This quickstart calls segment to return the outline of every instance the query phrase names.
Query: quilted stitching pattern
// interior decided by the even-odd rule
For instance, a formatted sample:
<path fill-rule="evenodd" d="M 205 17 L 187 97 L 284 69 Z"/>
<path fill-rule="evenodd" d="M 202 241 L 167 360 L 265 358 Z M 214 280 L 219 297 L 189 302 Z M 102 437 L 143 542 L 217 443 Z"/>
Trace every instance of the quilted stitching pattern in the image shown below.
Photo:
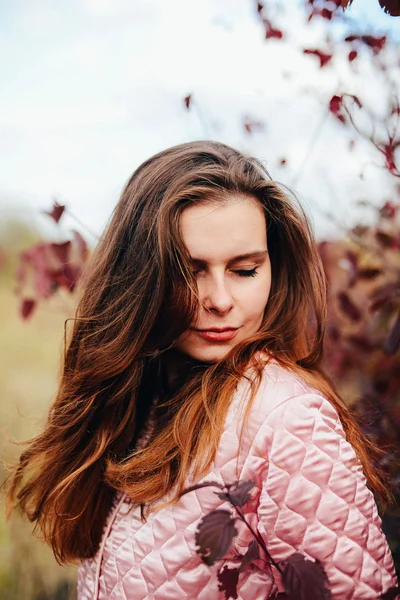
<path fill-rule="evenodd" d="M 249 389 L 248 382 L 242 380 L 232 401 L 217 454 L 209 472 L 203 479 L 230 482 L 238 479 L 251 479 L 257 484 L 253 495 L 246 507 L 246 518 L 263 536 L 274 559 L 283 560 L 297 549 L 311 558 L 321 560 L 328 574 L 333 595 L 336 600 L 375 599 L 396 581 L 391 554 L 381 530 L 381 523 L 372 494 L 366 486 L 365 477 L 353 451 L 346 439 L 336 412 L 329 402 L 290 373 L 275 364 L 269 364 L 265 370 L 262 383 L 253 404 L 248 425 L 244 432 L 240 453 L 237 457 L 244 402 Z M 230 508 L 207 487 L 186 495 L 174 506 L 152 513 L 146 524 L 140 521 L 140 509 L 133 506 L 125 496 L 117 495 L 104 530 L 103 545 L 93 560 L 83 562 L 78 571 L 78 600 L 197 600 L 221 599 L 225 596 L 218 590 L 216 567 L 206 567 L 195 553 L 195 532 L 200 518 L 215 508 Z M 262 560 L 253 561 L 239 579 L 238 600 L 261 600 L 271 595 L 277 587 L 281 589 L 279 575 L 268 568 Z M 252 538 L 244 524 L 238 523 L 239 534 L 228 557 L 244 552 Z"/>

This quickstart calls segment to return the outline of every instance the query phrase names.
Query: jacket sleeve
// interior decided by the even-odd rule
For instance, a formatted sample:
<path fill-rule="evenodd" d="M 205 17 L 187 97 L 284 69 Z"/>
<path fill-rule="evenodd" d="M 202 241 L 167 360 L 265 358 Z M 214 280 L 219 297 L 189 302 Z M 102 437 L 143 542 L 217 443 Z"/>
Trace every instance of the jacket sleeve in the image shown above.
<path fill-rule="evenodd" d="M 381 522 L 373 494 L 369 489 L 360 463 L 352 447 L 347 441 L 336 410 L 328 400 L 317 394 L 304 394 L 285 401 L 271 411 L 266 420 L 268 463 L 268 471 L 263 479 L 258 510 L 258 529 L 275 561 L 282 561 L 297 551 L 312 559 L 321 561 L 328 577 L 332 596 L 335 600 L 372 599 L 377 600 L 380 594 L 397 583 L 391 553 L 381 527 Z"/>

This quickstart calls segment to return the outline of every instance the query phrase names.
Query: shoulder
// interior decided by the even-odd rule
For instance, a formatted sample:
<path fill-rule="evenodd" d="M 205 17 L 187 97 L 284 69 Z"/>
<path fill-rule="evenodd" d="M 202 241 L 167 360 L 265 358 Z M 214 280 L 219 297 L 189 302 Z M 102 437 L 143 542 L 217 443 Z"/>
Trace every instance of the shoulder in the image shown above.
<path fill-rule="evenodd" d="M 346 439 L 342 424 L 336 408 L 319 390 L 311 386 L 297 374 L 281 366 L 275 361 L 271 361 L 263 368 L 260 383 L 252 401 L 248 415 L 249 431 L 258 433 L 254 436 L 253 450 L 261 452 L 261 447 L 269 453 L 275 447 L 280 446 L 285 447 L 289 445 L 293 448 L 308 445 L 320 446 L 323 451 L 335 454 Z M 244 416 L 244 411 L 247 404 L 246 399 L 250 399 L 252 375 L 240 383 L 238 394 L 242 409 L 241 415 Z M 352 463 L 355 459 L 355 455 L 350 446 L 346 446 L 348 457 Z"/>
<path fill-rule="evenodd" d="M 294 418 L 297 414 L 301 419 L 307 409 L 317 410 L 335 421 L 339 418 L 336 410 L 329 400 L 325 398 L 321 391 L 310 385 L 299 375 L 293 371 L 280 365 L 276 360 L 272 359 L 262 369 L 261 376 L 257 390 L 254 396 L 252 412 L 256 412 L 263 418 L 270 420 L 282 417 L 287 413 L 291 413 Z M 257 381 L 254 370 L 250 367 L 238 386 L 238 400 L 249 399 L 253 384 Z"/>

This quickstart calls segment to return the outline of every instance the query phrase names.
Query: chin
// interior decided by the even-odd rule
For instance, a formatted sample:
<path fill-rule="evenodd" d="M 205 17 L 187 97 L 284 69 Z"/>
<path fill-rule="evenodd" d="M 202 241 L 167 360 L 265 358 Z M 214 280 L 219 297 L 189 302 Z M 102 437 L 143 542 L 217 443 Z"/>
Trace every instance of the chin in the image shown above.
<path fill-rule="evenodd" d="M 209 346 L 211 347 L 195 348 L 180 348 L 180 351 L 194 359 L 200 362 L 210 363 L 215 363 L 225 358 L 232 348 L 231 346 L 227 346 L 215 347 Z"/>

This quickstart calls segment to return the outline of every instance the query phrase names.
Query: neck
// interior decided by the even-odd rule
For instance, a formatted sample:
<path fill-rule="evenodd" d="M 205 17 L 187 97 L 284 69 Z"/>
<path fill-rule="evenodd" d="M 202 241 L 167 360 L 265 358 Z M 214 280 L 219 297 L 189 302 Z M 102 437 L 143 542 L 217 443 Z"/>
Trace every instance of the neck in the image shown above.
<path fill-rule="evenodd" d="M 169 390 L 177 389 L 195 374 L 199 369 L 203 369 L 209 366 L 176 350 L 170 350 L 162 356 L 162 369 L 164 376 L 164 386 Z"/>

